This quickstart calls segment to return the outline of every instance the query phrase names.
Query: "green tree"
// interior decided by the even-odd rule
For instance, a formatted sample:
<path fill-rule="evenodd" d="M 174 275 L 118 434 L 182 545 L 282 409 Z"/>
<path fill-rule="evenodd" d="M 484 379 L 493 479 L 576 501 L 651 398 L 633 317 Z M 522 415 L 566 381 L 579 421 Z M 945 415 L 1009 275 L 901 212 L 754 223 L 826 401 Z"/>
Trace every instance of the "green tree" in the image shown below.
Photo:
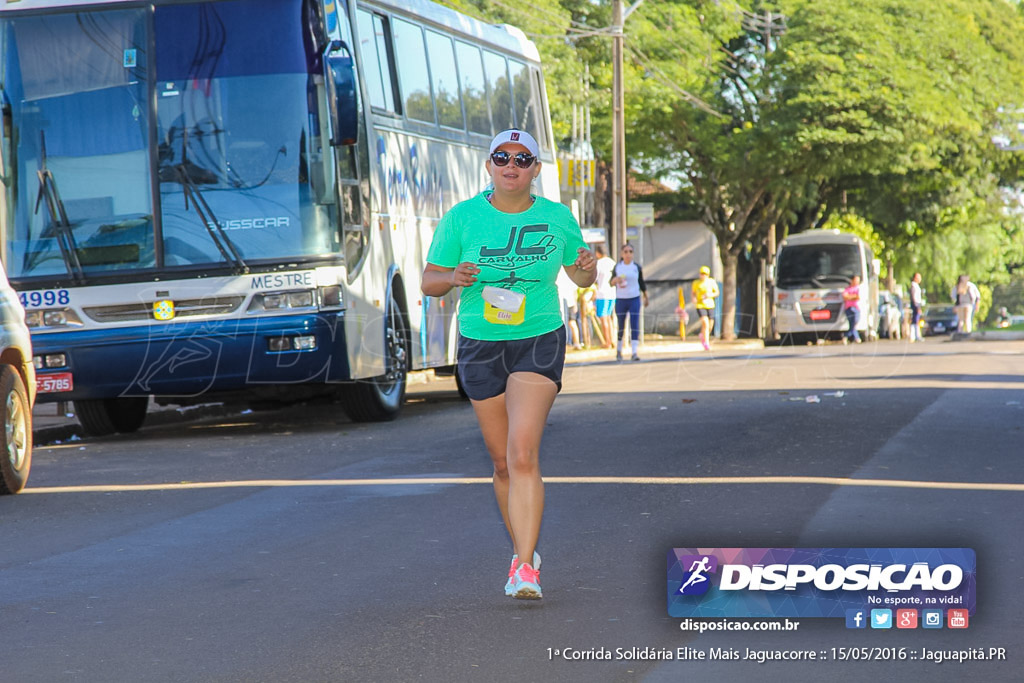
<path fill-rule="evenodd" d="M 736 312 L 735 286 L 742 255 L 764 250 L 764 236 L 774 224 L 782 234 L 820 225 L 834 213 L 856 212 L 886 245 L 880 253 L 904 280 L 912 268 L 925 272 L 932 289 L 960 269 L 968 269 L 983 283 L 996 282 L 1024 262 L 1019 220 L 1006 213 L 1003 188 L 1018 186 L 1023 153 L 1003 150 L 1024 144 L 1018 132 L 1024 104 L 1013 100 L 1024 88 L 1024 19 L 1008 0 L 659 0 L 648 0 L 625 22 L 627 147 L 631 168 L 681 183 L 680 193 L 716 236 L 725 270 L 723 281 L 724 336 L 731 336 Z M 497 0 L 449 0 L 449 4 L 478 17 L 518 25 L 536 42 L 544 60 L 554 127 L 559 138 L 568 132 L 570 105 L 581 100 L 583 64 L 589 64 L 594 111 L 594 141 L 600 158 L 610 159 L 610 53 L 608 0 L 541 0 L 528 6 Z M 1002 149 L 992 143 L 994 134 L 1004 136 Z"/>

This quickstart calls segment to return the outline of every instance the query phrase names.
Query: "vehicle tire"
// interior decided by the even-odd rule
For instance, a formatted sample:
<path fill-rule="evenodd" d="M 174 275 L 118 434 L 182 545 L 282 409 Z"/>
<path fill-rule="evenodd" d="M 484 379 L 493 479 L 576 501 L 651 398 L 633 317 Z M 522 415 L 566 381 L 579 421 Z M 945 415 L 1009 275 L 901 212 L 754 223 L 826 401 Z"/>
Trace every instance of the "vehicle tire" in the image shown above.
<path fill-rule="evenodd" d="M 144 423 L 148 409 L 149 397 L 121 397 L 119 398 L 74 400 L 74 406 L 76 415 L 86 434 L 92 436 L 104 436 L 116 433 L 128 433 L 137 431 Z"/>
<path fill-rule="evenodd" d="M 409 336 L 404 314 L 394 299 L 389 299 L 385 319 L 385 375 L 359 381 L 342 387 L 341 396 L 342 406 L 346 414 L 355 422 L 376 422 L 392 420 L 398 415 L 406 393 L 409 362 Z"/>
<path fill-rule="evenodd" d="M 32 447 L 32 414 L 24 384 L 19 374 L 9 366 L 3 366 L 0 370 L 0 412 L 3 418 L 3 430 L 0 434 L 2 453 L 0 460 L 0 494 L 14 494 L 22 490 L 27 482 L 31 465 Z"/>

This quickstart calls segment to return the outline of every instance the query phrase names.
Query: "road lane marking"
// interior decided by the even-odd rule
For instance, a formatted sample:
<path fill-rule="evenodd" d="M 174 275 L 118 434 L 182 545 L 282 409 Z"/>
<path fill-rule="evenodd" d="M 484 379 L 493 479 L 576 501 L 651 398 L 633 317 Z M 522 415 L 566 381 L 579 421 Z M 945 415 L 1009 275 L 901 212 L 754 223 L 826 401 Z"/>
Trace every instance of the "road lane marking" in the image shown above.
<path fill-rule="evenodd" d="M 642 485 L 725 485 L 760 484 L 809 485 L 951 490 L 1024 492 L 1024 484 L 1016 483 L 925 481 L 889 479 L 858 479 L 834 477 L 800 476 L 722 477 L 672 477 L 626 476 L 612 477 L 590 476 L 576 477 L 554 476 L 543 478 L 545 484 Z M 108 485 L 94 485 L 30 487 L 23 490 L 21 494 L 96 493 L 241 488 L 335 487 L 454 485 L 491 485 L 491 477 L 426 477 L 422 478 L 368 478 L 364 479 L 254 480 Z"/>

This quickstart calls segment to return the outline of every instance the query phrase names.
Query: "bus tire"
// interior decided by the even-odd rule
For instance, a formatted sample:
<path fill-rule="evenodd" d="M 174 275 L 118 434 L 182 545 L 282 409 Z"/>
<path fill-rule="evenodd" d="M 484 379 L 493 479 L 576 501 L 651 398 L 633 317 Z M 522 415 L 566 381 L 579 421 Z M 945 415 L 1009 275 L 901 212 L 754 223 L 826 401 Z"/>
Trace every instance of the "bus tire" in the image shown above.
<path fill-rule="evenodd" d="M 343 387 L 341 395 L 343 410 L 354 422 L 377 422 L 393 420 L 398 414 L 403 403 L 408 381 L 409 357 L 409 334 L 404 313 L 392 297 L 388 302 L 386 317 L 385 342 L 386 373 L 381 376 L 356 382 Z"/>
<path fill-rule="evenodd" d="M 144 423 L 148 409 L 149 397 L 120 397 L 108 399 L 86 399 L 74 401 L 75 413 L 86 434 L 90 436 L 104 436 L 116 433 L 128 433 L 137 431 Z"/>
<path fill-rule="evenodd" d="M 0 370 L 0 412 L 3 418 L 3 430 L 0 434 L 0 444 L 2 451 L 0 462 L 0 494 L 14 494 L 22 490 L 27 482 L 31 465 L 32 447 L 32 418 L 26 389 L 20 376 L 12 367 L 4 366 Z"/>

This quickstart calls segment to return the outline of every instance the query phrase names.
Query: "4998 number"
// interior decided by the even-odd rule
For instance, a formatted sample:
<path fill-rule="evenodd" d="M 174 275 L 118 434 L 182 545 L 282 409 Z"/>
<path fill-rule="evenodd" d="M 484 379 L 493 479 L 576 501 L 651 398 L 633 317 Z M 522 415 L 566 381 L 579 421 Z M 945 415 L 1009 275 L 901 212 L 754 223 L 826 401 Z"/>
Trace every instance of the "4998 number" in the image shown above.
<path fill-rule="evenodd" d="M 23 307 L 29 309 L 49 306 L 66 305 L 70 304 L 70 295 L 69 290 L 63 289 L 57 290 L 40 290 L 24 292 L 20 293 L 19 297 Z"/>

